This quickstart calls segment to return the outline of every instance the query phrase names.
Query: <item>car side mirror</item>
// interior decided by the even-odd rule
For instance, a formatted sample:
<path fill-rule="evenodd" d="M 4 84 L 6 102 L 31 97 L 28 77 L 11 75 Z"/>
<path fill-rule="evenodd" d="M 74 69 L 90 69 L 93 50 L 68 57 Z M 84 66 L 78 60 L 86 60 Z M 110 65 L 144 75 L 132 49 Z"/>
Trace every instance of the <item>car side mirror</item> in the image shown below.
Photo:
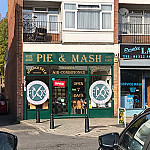
<path fill-rule="evenodd" d="M 17 149 L 17 145 L 18 141 L 17 136 L 14 135 L 9 133 L 0 131 L 0 150 L 16 150 Z"/>
<path fill-rule="evenodd" d="M 108 149 L 106 150 L 112 149 L 110 150 L 115 149 L 118 147 L 119 139 L 119 133 L 114 132 L 116 133 L 111 133 L 99 136 L 99 144 L 100 148 L 105 149 L 103 150 Z"/>

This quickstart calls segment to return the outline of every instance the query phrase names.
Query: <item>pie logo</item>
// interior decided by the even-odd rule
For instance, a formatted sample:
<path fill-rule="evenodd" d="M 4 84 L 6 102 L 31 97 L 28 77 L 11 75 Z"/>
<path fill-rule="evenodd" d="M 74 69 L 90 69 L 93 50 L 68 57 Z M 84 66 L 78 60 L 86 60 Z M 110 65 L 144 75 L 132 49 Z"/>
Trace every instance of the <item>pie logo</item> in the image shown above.
<path fill-rule="evenodd" d="M 42 104 L 48 99 L 49 95 L 49 90 L 47 86 L 44 82 L 36 80 L 37 81 L 34 81 L 30 82 L 27 86 L 27 98 L 28 102 L 33 104 L 34 105 L 40 105 Z"/>
<path fill-rule="evenodd" d="M 112 95 L 112 91 L 109 85 L 109 84 L 104 81 L 100 80 L 101 81 L 97 81 L 93 83 L 90 87 L 89 93 L 90 95 L 90 97 L 92 101 L 98 104 L 104 104 L 109 101 Z"/>

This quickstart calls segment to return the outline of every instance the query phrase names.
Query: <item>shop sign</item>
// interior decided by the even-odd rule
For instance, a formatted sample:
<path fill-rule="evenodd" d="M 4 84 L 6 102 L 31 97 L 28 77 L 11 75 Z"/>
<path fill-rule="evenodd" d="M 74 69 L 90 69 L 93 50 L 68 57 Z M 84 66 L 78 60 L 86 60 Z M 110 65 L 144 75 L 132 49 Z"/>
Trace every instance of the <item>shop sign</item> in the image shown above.
<path fill-rule="evenodd" d="M 64 87 L 65 87 L 65 81 L 60 81 L 54 80 L 53 86 Z"/>
<path fill-rule="evenodd" d="M 120 58 L 129 59 L 149 59 L 150 57 L 150 46 L 148 45 L 121 45 L 120 48 Z"/>
<path fill-rule="evenodd" d="M 114 62 L 114 54 L 112 53 L 79 53 L 59 52 L 49 52 L 51 53 L 45 52 L 40 52 L 42 53 L 34 52 L 25 52 L 24 55 L 24 64 L 62 64 L 60 65 L 67 64 L 71 65 L 82 64 L 113 64 Z"/>
<path fill-rule="evenodd" d="M 124 124 L 126 127 L 126 113 L 125 108 L 119 108 L 118 111 L 118 124 Z"/>
<path fill-rule="evenodd" d="M 111 88 L 107 82 L 101 80 L 94 82 L 90 87 L 90 88 L 89 92 L 91 100 L 97 104 L 104 104 L 110 100 L 112 95 L 112 91 Z"/>
<path fill-rule="evenodd" d="M 28 102 L 34 105 L 40 105 L 42 104 L 48 99 L 49 95 L 49 90 L 47 86 L 44 82 L 36 80 L 37 81 L 34 81 L 30 82 L 27 86 L 27 98 Z"/>
<path fill-rule="evenodd" d="M 28 66 L 27 71 L 27 73 L 28 75 L 33 74 L 48 74 L 45 68 L 41 66 Z"/>

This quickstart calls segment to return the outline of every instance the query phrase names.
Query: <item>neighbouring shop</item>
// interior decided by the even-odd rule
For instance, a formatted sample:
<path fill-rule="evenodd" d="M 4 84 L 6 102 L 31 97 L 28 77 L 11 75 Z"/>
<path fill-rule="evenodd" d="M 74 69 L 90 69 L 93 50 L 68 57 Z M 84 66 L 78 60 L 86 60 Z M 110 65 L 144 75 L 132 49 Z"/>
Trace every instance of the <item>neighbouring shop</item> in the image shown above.
<path fill-rule="evenodd" d="M 120 92 L 121 90 L 120 99 L 120 107 L 126 108 L 127 117 L 128 116 L 132 116 L 132 115 L 140 113 L 141 111 L 147 107 L 150 107 L 150 46 L 148 45 L 121 45 L 120 48 Z"/>
<path fill-rule="evenodd" d="M 31 119 L 36 118 L 36 109 L 39 108 L 40 110 L 40 117 L 45 119 L 50 117 L 50 114 L 53 114 L 55 118 L 81 117 L 85 117 L 86 114 L 91 118 L 110 117 L 114 117 L 114 103 L 113 96 L 114 98 L 113 87 L 113 71 L 114 53 L 82 53 L 56 52 L 24 52 L 24 119 Z"/>

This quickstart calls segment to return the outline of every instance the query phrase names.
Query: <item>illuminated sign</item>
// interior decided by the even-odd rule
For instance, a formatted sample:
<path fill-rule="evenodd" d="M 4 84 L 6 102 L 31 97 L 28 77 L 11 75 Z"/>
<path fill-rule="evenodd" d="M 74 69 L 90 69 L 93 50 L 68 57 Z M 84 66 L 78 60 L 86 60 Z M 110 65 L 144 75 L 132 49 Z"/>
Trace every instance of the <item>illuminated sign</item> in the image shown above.
<path fill-rule="evenodd" d="M 123 82 L 122 81 L 121 86 L 142 86 L 142 83 L 138 83 L 128 82 Z"/>
<path fill-rule="evenodd" d="M 53 86 L 64 87 L 65 87 L 65 81 L 60 81 L 54 80 Z"/>
<path fill-rule="evenodd" d="M 148 45 L 121 45 L 120 48 L 120 58 L 129 59 L 149 59 L 150 57 L 150 46 Z"/>

